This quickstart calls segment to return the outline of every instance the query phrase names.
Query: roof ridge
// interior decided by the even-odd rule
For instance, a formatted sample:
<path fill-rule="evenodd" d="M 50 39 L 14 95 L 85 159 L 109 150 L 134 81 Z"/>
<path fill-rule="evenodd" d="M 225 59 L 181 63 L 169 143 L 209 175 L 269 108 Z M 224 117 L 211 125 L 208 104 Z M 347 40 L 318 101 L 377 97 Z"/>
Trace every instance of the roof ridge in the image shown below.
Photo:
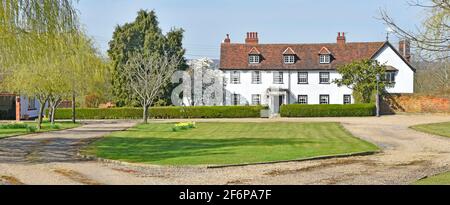
<path fill-rule="evenodd" d="M 287 46 L 292 45 L 326 45 L 324 44 L 331 45 L 337 45 L 337 43 L 261 43 L 254 45 L 256 44 L 251 45 L 244 43 L 230 43 L 226 45 L 247 45 L 252 46 L 269 45 L 278 45 L 282 46 L 283 45 Z M 375 43 L 383 44 L 386 42 L 384 41 L 363 41 L 359 42 L 347 42 L 344 44 L 359 44 L 364 43 L 377 44 Z"/>

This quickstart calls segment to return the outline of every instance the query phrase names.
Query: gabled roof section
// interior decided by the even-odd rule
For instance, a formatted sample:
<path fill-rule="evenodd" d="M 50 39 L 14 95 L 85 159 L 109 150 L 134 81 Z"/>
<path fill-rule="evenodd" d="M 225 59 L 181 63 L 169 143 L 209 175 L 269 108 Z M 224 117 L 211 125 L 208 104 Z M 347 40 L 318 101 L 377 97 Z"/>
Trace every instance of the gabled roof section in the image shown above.
<path fill-rule="evenodd" d="M 319 52 L 320 55 L 331 55 L 331 53 L 326 47 L 322 47 L 320 51 Z"/>
<path fill-rule="evenodd" d="M 416 70 L 411 64 L 408 60 L 406 60 L 404 56 L 400 54 L 400 53 L 389 41 L 385 41 L 383 45 L 370 57 L 372 59 L 376 57 L 383 49 L 384 48 L 387 46 L 391 48 L 403 61 L 404 63 L 408 65 L 408 66 L 412 71 L 416 72 Z"/>
<path fill-rule="evenodd" d="M 287 47 L 289 48 L 285 48 L 287 49 L 281 54 L 286 55 L 296 55 L 296 54 L 292 48 L 291 47 Z"/>
<path fill-rule="evenodd" d="M 241 43 L 221 44 L 220 65 L 220 69 L 225 70 L 253 70 L 257 69 L 262 70 L 272 70 L 276 69 L 291 70 L 335 70 L 338 66 L 352 62 L 354 60 L 369 59 L 386 44 L 384 42 L 348 42 L 343 45 L 339 45 L 336 43 L 300 44 L 252 44 L 252 45 Z M 288 48 L 290 48 L 300 58 L 292 64 L 284 64 L 282 60 L 283 54 Z M 333 61 L 328 64 L 320 64 L 318 52 L 324 47 L 333 55 Z M 248 57 L 249 51 L 254 51 L 265 57 L 259 64 L 251 65 L 248 64 Z"/>
<path fill-rule="evenodd" d="M 261 54 L 259 50 L 255 47 L 253 47 L 249 52 L 248 54 L 251 55 L 260 55 Z"/>

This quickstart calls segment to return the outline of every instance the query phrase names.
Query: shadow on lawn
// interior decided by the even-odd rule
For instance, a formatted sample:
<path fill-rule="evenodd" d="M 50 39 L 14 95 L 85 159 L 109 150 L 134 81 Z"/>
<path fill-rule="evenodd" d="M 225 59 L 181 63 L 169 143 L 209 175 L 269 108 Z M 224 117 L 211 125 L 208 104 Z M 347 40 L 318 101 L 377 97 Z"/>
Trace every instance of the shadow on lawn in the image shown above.
<path fill-rule="evenodd" d="M 124 160 L 132 162 L 151 162 L 180 157 L 206 156 L 226 154 L 232 154 L 234 148 L 245 146 L 276 146 L 305 144 L 316 143 L 312 141 L 301 139 L 285 139 L 281 138 L 277 139 L 269 138 L 245 138 L 223 139 L 193 139 L 153 138 L 133 138 L 129 137 L 125 138 L 119 137 L 108 137 L 96 143 L 96 148 L 97 154 L 101 157 Z"/>

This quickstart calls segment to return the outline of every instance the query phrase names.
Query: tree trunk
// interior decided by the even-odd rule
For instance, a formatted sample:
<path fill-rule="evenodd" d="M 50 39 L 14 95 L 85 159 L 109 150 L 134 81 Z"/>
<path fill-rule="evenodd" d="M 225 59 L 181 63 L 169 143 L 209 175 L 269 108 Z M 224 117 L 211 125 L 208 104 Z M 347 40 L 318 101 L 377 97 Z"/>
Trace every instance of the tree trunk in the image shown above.
<path fill-rule="evenodd" d="M 55 117 L 56 105 L 53 105 L 55 106 L 51 108 L 51 116 L 50 121 L 53 126 L 55 122 Z"/>
<path fill-rule="evenodd" d="M 54 114 L 52 106 L 50 104 L 48 112 L 48 117 L 50 120 L 50 122 L 53 117 L 53 112 Z"/>
<path fill-rule="evenodd" d="M 37 129 L 40 130 L 41 130 L 42 126 L 42 120 L 43 120 L 42 118 L 47 100 L 46 100 L 43 102 L 40 101 L 40 105 L 38 119 L 38 124 Z"/>
<path fill-rule="evenodd" d="M 75 101 L 75 91 L 73 91 L 72 96 L 72 123 L 76 123 L 76 116 Z"/>
<path fill-rule="evenodd" d="M 149 106 L 143 106 L 143 123 L 147 124 L 148 120 L 148 110 Z"/>

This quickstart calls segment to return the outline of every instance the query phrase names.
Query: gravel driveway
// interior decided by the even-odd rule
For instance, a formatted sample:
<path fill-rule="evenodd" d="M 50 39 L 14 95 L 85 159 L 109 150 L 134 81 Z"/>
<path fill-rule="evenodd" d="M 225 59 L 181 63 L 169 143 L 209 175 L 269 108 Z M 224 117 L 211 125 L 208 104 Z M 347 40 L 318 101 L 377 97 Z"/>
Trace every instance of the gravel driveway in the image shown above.
<path fill-rule="evenodd" d="M 379 118 L 371 117 L 335 118 L 243 119 L 225 119 L 221 120 L 205 119 L 197 121 L 250 121 L 254 122 L 269 121 L 285 121 L 300 122 L 315 121 L 340 122 L 351 132 L 356 136 L 376 144 L 382 148 L 383 152 L 375 155 L 300 162 L 292 162 L 272 164 L 210 169 L 199 167 L 174 167 L 151 165 L 123 165 L 82 160 L 76 154 L 79 148 L 94 139 L 111 132 L 128 128 L 134 125 L 136 121 L 89 121 L 83 126 L 75 129 L 15 137 L 0 140 L 0 184 L 408 184 L 422 177 L 450 170 L 450 138 L 441 137 L 422 133 L 409 129 L 411 125 L 427 123 L 450 121 L 450 115 L 392 115 Z M 153 120 L 154 123 L 174 121 L 176 120 Z"/>

